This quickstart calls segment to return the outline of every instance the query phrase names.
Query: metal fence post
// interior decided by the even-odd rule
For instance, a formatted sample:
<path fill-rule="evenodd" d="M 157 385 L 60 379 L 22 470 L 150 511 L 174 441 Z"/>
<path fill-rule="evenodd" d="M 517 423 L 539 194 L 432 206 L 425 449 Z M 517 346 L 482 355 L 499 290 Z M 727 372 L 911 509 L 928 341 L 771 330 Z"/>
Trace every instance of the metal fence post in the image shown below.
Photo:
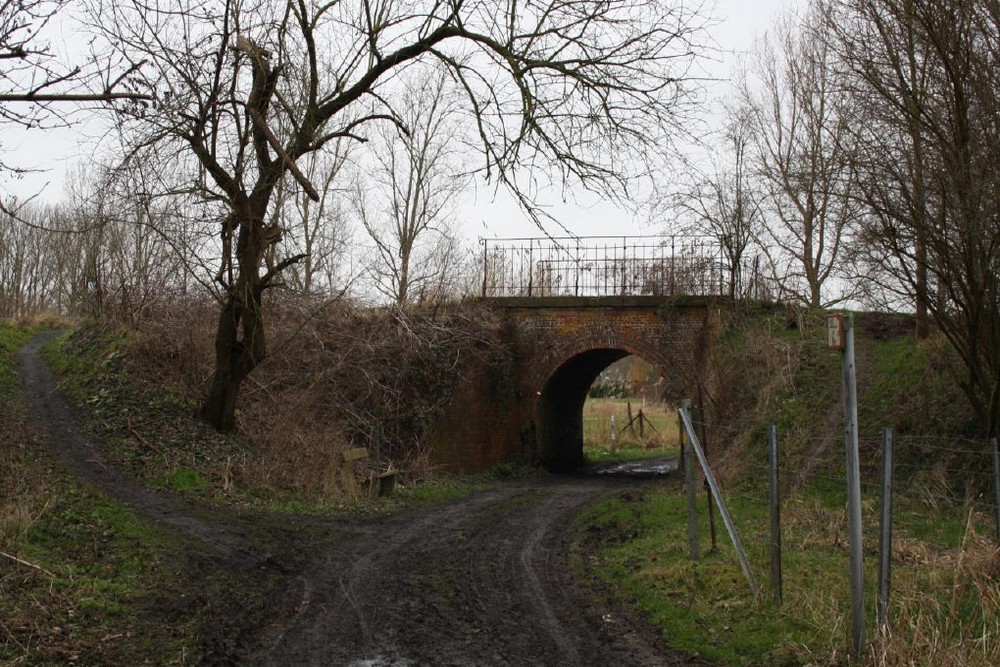
<path fill-rule="evenodd" d="M 757 594 L 758 588 L 746 554 L 732 520 L 717 482 L 701 447 L 693 426 L 688 408 L 682 405 L 679 411 L 686 433 L 688 442 L 698 458 L 719 510 L 721 516 L 726 527 L 743 572 L 752 590 Z"/>
<path fill-rule="evenodd" d="M 862 539 L 861 500 L 858 443 L 858 419 L 853 314 L 849 312 L 843 314 L 844 347 L 842 353 L 842 373 L 845 417 L 844 424 L 848 497 L 848 526 L 850 542 L 850 573 L 853 653 L 856 658 L 861 656 L 865 642 L 865 602 Z"/>
<path fill-rule="evenodd" d="M 689 548 L 691 559 L 696 561 L 700 556 L 700 551 L 698 531 L 698 522 L 696 508 L 696 497 L 694 459 L 694 454 L 689 438 L 685 437 L 684 424 L 678 412 L 679 425 L 684 467 Z M 681 402 L 681 410 L 689 409 L 691 404 L 690 399 L 686 399 Z"/>
<path fill-rule="evenodd" d="M 888 632 L 888 613 L 891 579 L 892 539 L 892 500 L 893 466 L 893 430 L 887 426 L 883 432 L 883 451 L 882 474 L 879 563 L 879 580 L 876 606 L 877 610 L 877 627 L 880 632 Z"/>
<path fill-rule="evenodd" d="M 768 430 L 769 454 L 770 508 L 770 524 L 771 584 L 773 599 L 776 605 L 782 605 L 782 542 L 780 516 L 780 496 L 777 439 L 777 427 L 775 423 L 771 423 Z"/>

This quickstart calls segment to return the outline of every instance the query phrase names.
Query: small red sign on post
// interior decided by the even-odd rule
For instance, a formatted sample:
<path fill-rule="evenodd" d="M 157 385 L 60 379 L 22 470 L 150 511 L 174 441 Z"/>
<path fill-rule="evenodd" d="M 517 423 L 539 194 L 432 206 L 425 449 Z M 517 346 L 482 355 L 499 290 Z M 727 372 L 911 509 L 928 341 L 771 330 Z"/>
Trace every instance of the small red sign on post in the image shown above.
<path fill-rule="evenodd" d="M 843 315 L 839 314 L 833 314 L 828 316 L 828 348 L 836 350 L 843 350 L 845 346 L 845 339 Z"/>

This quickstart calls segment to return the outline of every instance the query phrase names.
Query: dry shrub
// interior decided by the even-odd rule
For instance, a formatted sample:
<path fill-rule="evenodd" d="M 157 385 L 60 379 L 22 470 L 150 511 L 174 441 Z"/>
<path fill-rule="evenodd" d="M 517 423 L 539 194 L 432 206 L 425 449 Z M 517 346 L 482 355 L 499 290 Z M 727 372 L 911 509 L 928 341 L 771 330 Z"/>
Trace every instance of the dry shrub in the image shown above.
<path fill-rule="evenodd" d="M 948 546 L 907 535 L 893 537 L 893 571 L 889 615 L 890 632 L 882 633 L 869 625 L 868 643 L 862 664 L 872 667 L 902 667 L 907 666 L 984 667 L 1000 664 L 1000 553 L 992 538 L 977 533 L 976 526 L 993 525 L 970 501 L 965 505 L 965 535 L 958 546 Z M 833 585 L 833 581 L 821 572 L 805 586 L 786 586 L 784 609 L 817 631 L 815 644 L 801 647 L 805 664 L 822 665 L 854 664 L 846 654 L 850 617 L 846 591 Z M 846 515 L 842 508 L 831 509 L 797 495 L 788 501 L 783 514 L 786 543 L 792 551 L 831 550 L 842 551 L 842 562 L 847 563 Z M 846 586 L 846 573 L 841 581 Z"/>
<path fill-rule="evenodd" d="M 22 315 L 16 319 L 16 325 L 27 328 L 43 328 L 50 329 L 67 328 L 77 326 L 80 322 L 79 318 L 63 314 L 53 311 L 40 311 L 40 312 Z"/>
<path fill-rule="evenodd" d="M 846 538 L 847 516 L 845 506 L 830 508 L 820 502 L 803 500 L 801 496 L 797 495 L 789 498 L 786 502 L 786 507 L 783 513 L 783 527 L 790 545 L 803 551 L 815 548 L 839 548 L 844 545 Z"/>
<path fill-rule="evenodd" d="M 934 573 L 930 581 L 893 592 L 889 631 L 878 633 L 870 645 L 866 663 L 878 667 L 891 667 L 917 665 L 932 665 L 943 667 L 990 667 L 1000 664 L 1000 588 L 996 584 L 1000 571 L 1000 552 L 991 541 L 976 535 L 970 528 L 960 549 L 938 549 L 928 550 L 904 544 L 902 557 L 923 564 L 922 570 Z"/>
<path fill-rule="evenodd" d="M 952 476 L 949 472 L 947 463 L 943 458 L 931 463 L 928 468 L 916 471 L 912 476 L 909 486 L 910 493 L 928 507 L 938 509 L 943 502 L 952 503 L 955 499 L 952 489 L 953 481 Z"/>
<path fill-rule="evenodd" d="M 300 302 L 287 302 L 275 305 L 275 353 L 253 376 L 252 385 L 246 388 L 244 400 L 255 408 L 244 412 L 240 424 L 257 441 L 272 442 L 283 450 L 287 447 L 263 432 L 283 417 L 295 420 L 296 450 L 306 457 L 351 447 L 367 447 L 375 468 L 395 467 L 410 471 L 425 464 L 427 455 L 424 437 L 429 427 L 448 406 L 453 386 L 465 365 L 476 360 L 489 360 L 499 347 L 499 319 L 490 310 L 468 303 L 422 310 L 361 309 L 342 302 L 318 311 L 303 311 Z M 329 486 L 337 456 L 325 466 L 315 465 L 316 470 L 323 469 L 322 484 Z"/>
<path fill-rule="evenodd" d="M 193 398 L 201 396 L 207 389 L 212 370 L 215 336 L 219 307 L 215 302 L 207 299 L 186 297 L 158 303 L 155 308 L 150 308 L 148 317 L 136 324 L 138 335 L 129 337 L 127 351 L 128 370 L 138 377 L 154 377 L 159 387 L 168 392 Z"/>
<path fill-rule="evenodd" d="M 18 426 L 15 432 L 9 426 L 3 425 L 0 430 L 5 445 L 0 469 L 0 545 L 8 545 L 16 543 L 51 508 L 52 495 L 45 482 L 37 463 L 37 456 L 26 449 L 24 437 L 31 437 L 24 426 Z"/>
<path fill-rule="evenodd" d="M 743 462 L 749 458 L 748 447 L 766 441 L 761 437 L 760 426 L 777 415 L 781 408 L 780 399 L 794 383 L 801 366 L 801 340 L 797 338 L 780 338 L 774 328 L 781 325 L 778 317 L 768 315 L 742 322 L 734 321 L 730 332 L 716 345 L 712 365 L 713 374 L 708 384 L 706 398 L 711 440 L 724 444 L 728 452 L 717 464 L 715 473 L 724 483 L 739 478 L 747 471 Z M 790 447 L 795 434 L 783 433 L 782 438 L 785 447 Z"/>
<path fill-rule="evenodd" d="M 481 305 L 462 303 L 413 310 L 360 308 L 344 300 L 326 302 L 288 295 L 274 295 L 266 305 L 267 328 L 270 356 L 244 381 L 237 415 L 238 431 L 248 439 L 243 458 L 227 453 L 224 458 L 226 472 L 213 475 L 224 482 L 227 476 L 249 486 L 292 490 L 312 497 L 358 495 L 361 481 L 370 473 L 393 467 L 404 474 L 423 475 L 430 466 L 425 437 L 428 427 L 448 407 L 454 382 L 468 363 L 491 362 L 500 346 L 500 320 L 493 311 Z M 151 378 L 153 387 L 183 398 L 192 414 L 204 396 L 211 378 L 217 306 L 211 301 L 189 299 L 156 306 L 125 345 L 126 367 L 134 378 Z M 357 447 L 367 447 L 370 457 L 358 463 L 343 464 L 342 452 Z"/>

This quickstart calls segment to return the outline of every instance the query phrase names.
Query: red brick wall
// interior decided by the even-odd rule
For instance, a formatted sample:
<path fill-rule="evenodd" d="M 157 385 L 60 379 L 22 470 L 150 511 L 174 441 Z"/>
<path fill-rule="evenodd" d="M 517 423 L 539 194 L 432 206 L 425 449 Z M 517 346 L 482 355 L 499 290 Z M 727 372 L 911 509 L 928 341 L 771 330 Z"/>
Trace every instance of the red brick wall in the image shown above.
<path fill-rule="evenodd" d="M 719 322 L 717 305 L 711 300 L 646 297 L 591 299 L 561 297 L 546 299 L 497 299 L 510 321 L 511 338 L 507 357 L 490 363 L 482 362 L 466 369 L 456 387 L 451 411 L 435 425 L 431 440 L 433 460 L 443 468 L 466 472 L 483 470 L 510 460 L 532 460 L 539 457 L 539 406 L 547 381 L 565 364 L 584 359 L 594 362 L 593 350 L 622 350 L 639 356 L 658 368 L 665 382 L 665 396 L 674 401 L 687 396 Z M 549 457 L 542 442 L 542 458 Z M 567 420 L 579 419 L 574 415 L 566 415 Z M 589 377 L 590 367 L 580 377 Z M 589 382 L 578 391 L 586 391 Z"/>

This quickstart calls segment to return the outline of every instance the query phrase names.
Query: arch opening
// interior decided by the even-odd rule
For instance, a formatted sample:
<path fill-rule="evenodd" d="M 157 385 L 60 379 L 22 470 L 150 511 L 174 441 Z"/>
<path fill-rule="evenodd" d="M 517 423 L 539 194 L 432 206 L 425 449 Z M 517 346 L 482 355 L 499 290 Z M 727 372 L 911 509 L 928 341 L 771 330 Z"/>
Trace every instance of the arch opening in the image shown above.
<path fill-rule="evenodd" d="M 563 472 L 575 470 L 588 463 L 606 462 L 609 456 L 614 460 L 663 456 L 669 453 L 670 425 L 677 418 L 672 409 L 661 402 L 662 380 L 659 370 L 646 360 L 623 348 L 596 348 L 574 355 L 557 368 L 545 383 L 538 397 L 536 416 L 537 456 L 552 471 Z M 615 440 L 623 446 L 619 449 L 612 445 L 610 417 L 615 414 Z"/>
<path fill-rule="evenodd" d="M 583 409 L 591 386 L 602 371 L 616 361 L 630 355 L 625 349 L 591 349 L 576 355 L 562 364 L 546 382 L 539 396 L 537 410 L 537 434 L 538 456 L 541 462 L 553 471 L 563 472 L 575 470 L 584 464 L 583 435 Z"/>

